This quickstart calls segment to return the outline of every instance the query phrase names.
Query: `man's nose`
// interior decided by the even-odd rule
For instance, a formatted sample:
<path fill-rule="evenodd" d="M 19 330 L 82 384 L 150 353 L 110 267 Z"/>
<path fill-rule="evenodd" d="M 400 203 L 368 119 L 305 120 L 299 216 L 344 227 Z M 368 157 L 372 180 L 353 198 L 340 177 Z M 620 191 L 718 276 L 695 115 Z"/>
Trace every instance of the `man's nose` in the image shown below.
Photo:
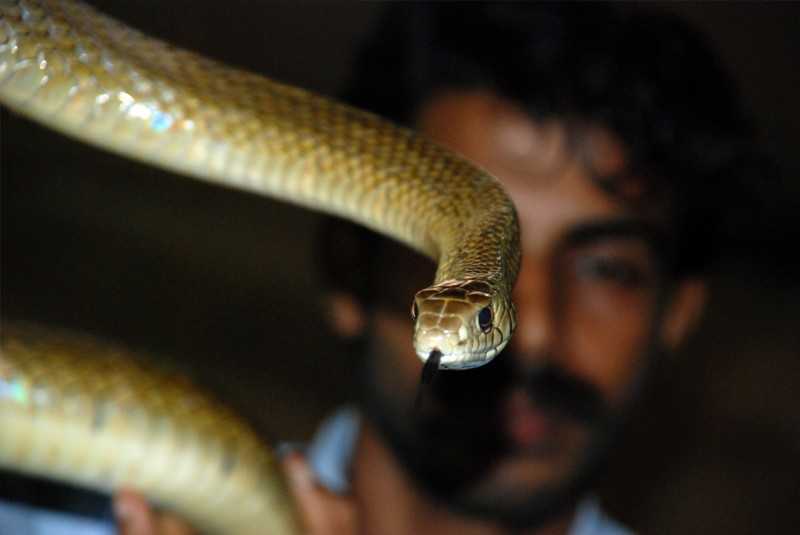
<path fill-rule="evenodd" d="M 515 354 L 527 364 L 533 364 L 551 354 L 556 335 L 556 314 L 557 305 L 553 278 L 549 267 L 537 265 L 535 260 L 524 260 L 514 291 L 517 315 L 517 327 L 511 342 Z"/>

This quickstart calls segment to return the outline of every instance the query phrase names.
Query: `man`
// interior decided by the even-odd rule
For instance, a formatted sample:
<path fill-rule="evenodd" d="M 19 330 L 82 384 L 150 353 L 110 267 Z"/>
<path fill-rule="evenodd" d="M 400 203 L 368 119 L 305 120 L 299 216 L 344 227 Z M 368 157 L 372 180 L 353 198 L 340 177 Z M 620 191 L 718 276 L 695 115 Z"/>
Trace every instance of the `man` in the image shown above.
<path fill-rule="evenodd" d="M 514 293 L 519 322 L 510 347 L 489 366 L 466 372 L 442 372 L 420 392 L 420 364 L 412 349 L 408 306 L 413 290 L 431 280 L 431 265 L 381 239 L 345 225 L 332 225 L 325 237 L 337 250 L 321 252 L 332 286 L 328 300 L 334 329 L 363 353 L 362 402 L 357 410 L 342 413 L 327 425 L 305 453 L 289 452 L 283 460 L 310 533 L 443 534 L 607 534 L 627 531 L 602 514 L 590 497 L 591 480 L 654 364 L 685 341 L 700 317 L 707 294 L 701 271 L 708 259 L 714 216 L 710 209 L 715 191 L 733 180 L 752 144 L 751 127 L 741 113 L 732 86 L 700 38 L 674 19 L 620 12 L 602 5 L 513 5 L 488 3 L 464 5 L 393 5 L 361 58 L 350 101 L 408 124 L 487 169 L 503 183 L 519 210 L 524 260 Z M 178 533 L 187 528 L 170 516 L 152 514 L 136 494 L 121 493 L 116 500 L 124 533 Z"/>

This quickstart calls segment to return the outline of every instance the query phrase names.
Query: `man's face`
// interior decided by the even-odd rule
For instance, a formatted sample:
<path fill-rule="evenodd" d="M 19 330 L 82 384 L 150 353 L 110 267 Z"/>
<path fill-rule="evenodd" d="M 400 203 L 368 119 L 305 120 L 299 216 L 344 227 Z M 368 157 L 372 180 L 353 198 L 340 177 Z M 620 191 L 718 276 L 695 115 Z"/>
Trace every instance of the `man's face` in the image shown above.
<path fill-rule="evenodd" d="M 431 101 L 420 113 L 419 128 L 430 137 L 480 165 L 500 180 L 514 201 L 519 214 L 523 260 L 514 295 L 519 323 L 509 348 L 491 364 L 473 371 L 439 372 L 426 403 L 413 416 L 409 410 L 417 393 L 420 367 L 410 342 L 410 323 L 405 313 L 378 307 L 372 321 L 372 359 L 368 380 L 378 422 L 410 471 L 429 491 L 468 511 L 503 517 L 514 523 L 534 522 L 557 502 L 572 498 L 607 444 L 611 429 L 629 404 L 655 348 L 674 344 L 674 339 L 665 340 L 663 328 L 675 312 L 659 313 L 666 284 L 652 229 L 658 229 L 660 213 L 647 214 L 601 189 L 594 177 L 624 174 L 627 164 L 624 147 L 608 130 L 585 127 L 568 132 L 561 123 L 536 123 L 509 104 L 484 92 L 446 94 Z"/>

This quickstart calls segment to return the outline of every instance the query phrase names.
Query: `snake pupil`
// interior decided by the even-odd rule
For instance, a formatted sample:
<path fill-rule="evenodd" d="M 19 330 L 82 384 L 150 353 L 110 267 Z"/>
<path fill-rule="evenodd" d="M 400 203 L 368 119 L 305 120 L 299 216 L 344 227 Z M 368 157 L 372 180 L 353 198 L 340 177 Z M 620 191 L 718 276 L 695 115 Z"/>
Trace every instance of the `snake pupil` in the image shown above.
<path fill-rule="evenodd" d="M 492 327 L 492 312 L 491 307 L 487 306 L 480 310 L 477 318 L 478 322 L 478 325 L 482 332 L 488 332 Z"/>

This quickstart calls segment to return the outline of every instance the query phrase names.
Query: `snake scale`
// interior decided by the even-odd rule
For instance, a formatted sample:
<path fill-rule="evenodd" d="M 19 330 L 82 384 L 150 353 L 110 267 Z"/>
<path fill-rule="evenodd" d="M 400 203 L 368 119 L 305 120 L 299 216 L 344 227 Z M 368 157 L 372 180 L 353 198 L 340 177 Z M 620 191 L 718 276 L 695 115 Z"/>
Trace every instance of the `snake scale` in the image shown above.
<path fill-rule="evenodd" d="M 515 325 L 510 295 L 519 265 L 519 234 L 514 207 L 495 179 L 458 157 L 415 134 L 372 115 L 305 91 L 218 63 L 144 35 L 80 2 L 0 0 L 0 103 L 15 112 L 87 143 L 187 176 L 257 193 L 349 219 L 403 242 L 439 262 L 434 283 L 416 294 L 412 306 L 415 351 L 424 362 L 433 355 L 442 368 L 469 368 L 488 362 L 506 345 Z M 130 485 L 159 503 L 174 509 L 207 531 L 228 533 L 297 533 L 298 523 L 273 456 L 241 420 L 181 380 L 146 369 L 127 351 L 93 338 L 34 325 L 5 322 L 0 357 L 0 466 L 108 490 Z"/>

